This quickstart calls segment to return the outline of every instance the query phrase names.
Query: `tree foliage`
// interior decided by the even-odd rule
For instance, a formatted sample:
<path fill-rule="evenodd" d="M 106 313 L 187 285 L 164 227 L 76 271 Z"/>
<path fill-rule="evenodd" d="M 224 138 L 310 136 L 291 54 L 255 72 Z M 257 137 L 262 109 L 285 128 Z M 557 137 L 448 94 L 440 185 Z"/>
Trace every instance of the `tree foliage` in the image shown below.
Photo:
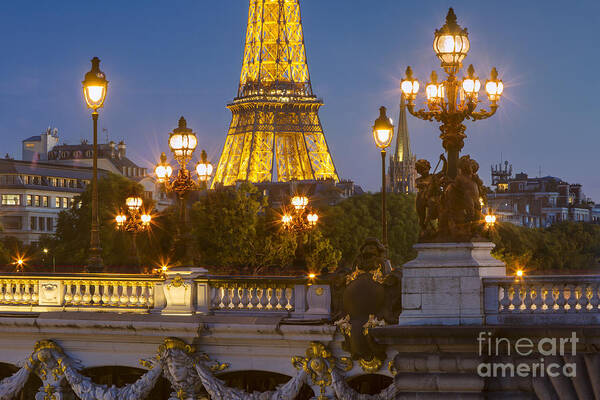
<path fill-rule="evenodd" d="M 577 222 L 562 222 L 543 229 L 535 229 L 522 227 L 507 223 L 497 224 L 492 235 L 492 239 L 496 246 L 494 254 L 505 262 L 509 268 L 525 268 L 529 271 L 535 273 L 546 271 L 591 270 L 599 266 L 600 256 L 600 225 Z"/>
<path fill-rule="evenodd" d="M 367 237 L 382 238 L 381 209 L 381 193 L 375 194 L 365 194 L 348 198 L 335 205 L 323 210 L 322 227 L 324 236 L 329 239 L 333 247 L 342 251 L 341 265 L 350 265 Z M 412 247 L 417 242 L 419 231 L 418 219 L 416 213 L 414 195 L 387 193 L 387 216 L 389 251 L 390 258 L 393 266 L 398 266 L 415 257 L 416 253 Z"/>

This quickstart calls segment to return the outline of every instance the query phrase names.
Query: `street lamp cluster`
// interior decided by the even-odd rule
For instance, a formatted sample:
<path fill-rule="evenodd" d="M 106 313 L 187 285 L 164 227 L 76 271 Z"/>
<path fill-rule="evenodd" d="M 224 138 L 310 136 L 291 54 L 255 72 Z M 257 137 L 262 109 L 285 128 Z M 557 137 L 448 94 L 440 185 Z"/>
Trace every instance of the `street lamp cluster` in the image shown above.
<path fill-rule="evenodd" d="M 191 172 L 187 169 L 187 165 L 191 160 L 198 143 L 196 135 L 187 125 L 185 118 L 181 117 L 179 120 L 178 127 L 170 133 L 168 144 L 171 151 L 175 159 L 179 165 L 179 169 L 175 178 L 171 179 L 173 173 L 173 169 L 168 162 L 165 152 L 161 153 L 160 161 L 155 168 L 155 174 L 159 183 L 164 184 L 167 191 L 171 191 L 176 193 L 181 200 L 189 191 L 206 189 L 213 171 L 213 166 L 207 159 L 207 154 L 203 149 L 201 153 L 201 160 L 196 164 L 195 171 L 198 177 L 196 182 L 192 177 Z"/>
<path fill-rule="evenodd" d="M 456 16 L 450 7 L 444 26 L 435 32 L 433 48 L 447 76 L 444 81 L 438 82 L 437 72 L 433 71 L 425 90 L 427 109 L 415 110 L 415 102 L 420 86 L 419 81 L 413 76 L 413 72 L 409 65 L 406 70 L 406 75 L 401 84 L 401 90 L 407 101 L 407 108 L 412 115 L 420 119 L 431 121 L 435 120 L 442 123 L 440 128 L 444 148 L 448 154 L 447 176 L 454 179 L 457 175 L 458 155 L 464 144 L 465 132 L 465 126 L 461 124 L 465 119 L 474 121 L 488 118 L 496 113 L 498 106 L 498 102 L 503 92 L 504 86 L 498 75 L 496 68 L 492 69 L 490 77 L 485 84 L 485 88 L 490 104 L 490 110 L 481 109 L 476 111 L 481 82 L 475 73 L 474 67 L 470 65 L 467 70 L 467 74 L 461 81 L 456 77 L 470 48 L 470 43 L 467 30 L 458 25 Z"/>
<path fill-rule="evenodd" d="M 308 206 L 309 201 L 307 196 L 295 195 L 291 200 L 292 209 L 284 211 L 284 213 L 281 218 L 282 225 L 285 230 L 293 232 L 301 232 L 312 228 L 316 226 L 319 218 L 318 214 L 310 208 Z"/>
<path fill-rule="evenodd" d="M 142 206 L 143 202 L 141 198 L 132 196 L 126 199 L 126 211 L 121 211 L 115 218 L 116 225 L 118 230 L 134 233 L 139 233 L 149 229 L 152 218 L 151 215 L 142 210 Z"/>

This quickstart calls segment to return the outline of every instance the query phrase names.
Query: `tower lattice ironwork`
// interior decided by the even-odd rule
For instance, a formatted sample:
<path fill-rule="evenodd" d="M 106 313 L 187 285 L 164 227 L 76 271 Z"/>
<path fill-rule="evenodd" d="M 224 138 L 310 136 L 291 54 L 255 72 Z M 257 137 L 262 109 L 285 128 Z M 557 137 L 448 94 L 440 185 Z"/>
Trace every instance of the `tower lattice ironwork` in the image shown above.
<path fill-rule="evenodd" d="M 317 111 L 324 104 L 312 92 L 304 42 L 299 0 L 250 0 L 243 61 L 237 98 L 227 106 L 232 112 L 232 119 L 212 186 L 222 185 L 229 186 L 239 181 L 260 182 L 284 182 L 295 180 L 332 179 L 337 182 L 338 176 L 323 131 Z"/>

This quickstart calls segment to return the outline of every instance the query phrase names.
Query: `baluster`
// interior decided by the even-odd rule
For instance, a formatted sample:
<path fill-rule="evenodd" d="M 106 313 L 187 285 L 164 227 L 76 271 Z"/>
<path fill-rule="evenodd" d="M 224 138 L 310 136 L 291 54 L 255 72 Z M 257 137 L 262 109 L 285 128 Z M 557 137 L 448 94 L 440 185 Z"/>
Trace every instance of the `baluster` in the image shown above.
<path fill-rule="evenodd" d="M 138 284 L 135 282 L 130 282 L 129 285 L 131 288 L 131 292 L 129 298 L 129 300 L 130 306 L 134 306 L 137 304 L 139 299 L 137 294 L 138 292 Z"/>
<path fill-rule="evenodd" d="M 535 289 L 530 285 L 523 285 L 524 293 L 525 295 L 523 301 L 524 306 L 521 311 L 524 312 L 529 312 L 531 311 L 531 307 L 533 303 L 532 295 L 532 291 Z"/>
<path fill-rule="evenodd" d="M 269 288 L 269 304 L 268 308 L 271 310 L 276 309 L 276 307 L 278 303 L 278 301 L 276 293 L 277 290 L 275 285 L 271 285 L 274 287 Z"/>
<path fill-rule="evenodd" d="M 109 282 L 105 280 L 102 284 L 103 289 L 102 292 L 101 297 L 102 305 L 107 307 L 110 303 L 110 297 Z"/>
<path fill-rule="evenodd" d="M 29 303 L 31 299 L 31 281 L 23 281 L 23 286 L 22 301 L 25 303 Z"/>
<path fill-rule="evenodd" d="M 535 291 L 535 297 L 533 300 L 533 304 L 536 308 L 532 311 L 538 313 L 542 312 L 544 301 L 543 297 L 548 294 L 542 282 L 536 286 Z"/>
<path fill-rule="evenodd" d="M 111 282 L 112 290 L 112 291 L 110 299 L 110 305 L 113 306 L 117 306 L 119 302 L 118 283 L 119 282 L 113 281 Z"/>
<path fill-rule="evenodd" d="M 511 301 L 509 297 L 510 289 L 510 284 L 502 284 L 501 286 L 502 292 L 502 296 L 499 300 L 500 312 L 509 312 L 510 310 Z"/>
<path fill-rule="evenodd" d="M 91 301 L 92 298 L 90 290 L 90 286 L 91 282 L 89 281 L 85 281 L 82 285 L 82 287 L 84 283 L 85 292 L 82 297 L 83 302 L 85 305 L 89 305 Z"/>
<path fill-rule="evenodd" d="M 544 299 L 544 303 L 545 307 L 544 312 L 550 313 L 553 312 L 555 307 L 556 301 L 555 293 L 557 292 L 553 284 L 550 284 L 547 288 L 547 292 L 545 297 Z"/>
<path fill-rule="evenodd" d="M 101 299 L 102 299 L 100 287 L 100 282 L 98 281 L 94 281 L 90 283 L 93 285 L 93 292 L 94 292 L 91 298 L 94 305 L 97 306 L 99 305 Z"/>
<path fill-rule="evenodd" d="M 65 286 L 65 293 L 64 298 L 65 304 L 70 304 L 73 299 L 72 290 L 72 282 L 70 281 L 66 281 L 64 282 Z"/>
<path fill-rule="evenodd" d="M 250 287 L 251 293 L 251 298 L 250 302 L 249 309 L 256 309 L 258 308 L 260 304 L 260 300 L 258 294 L 258 287 L 254 284 Z"/>
<path fill-rule="evenodd" d="M 567 299 L 566 301 L 565 294 L 566 286 L 564 285 L 559 285 L 558 288 L 558 295 L 556 300 L 556 304 L 558 307 L 557 312 L 564 312 L 566 311 L 565 306 L 567 303 Z"/>
<path fill-rule="evenodd" d="M 234 283 L 232 286 L 232 300 L 229 308 L 233 309 L 238 308 L 239 304 L 240 306 L 241 299 L 239 295 L 239 291 L 240 289 L 238 285 L 239 284 Z"/>
<path fill-rule="evenodd" d="M 14 286 L 13 298 L 13 302 L 17 303 L 21 301 L 22 297 L 21 286 L 21 281 L 15 281 Z"/>
<path fill-rule="evenodd" d="M 5 295 L 7 291 L 6 287 L 7 285 L 6 281 L 4 280 L 0 280 L 0 303 L 4 303 L 5 301 Z"/>
<path fill-rule="evenodd" d="M 219 307 L 220 301 L 221 303 L 220 289 L 219 287 L 214 285 L 215 284 L 212 284 L 208 287 L 210 287 L 211 308 L 216 309 L 220 308 Z"/>
<path fill-rule="evenodd" d="M 278 308 L 281 309 L 285 310 L 287 309 L 288 301 L 286 295 L 286 286 L 284 285 L 283 284 L 280 288 L 279 299 L 278 304 Z"/>
<path fill-rule="evenodd" d="M 569 292 L 569 297 L 567 301 L 568 308 L 566 308 L 568 313 L 576 312 L 577 310 L 576 308 L 578 300 L 577 299 L 577 286 L 575 285 L 567 285 Z"/>
<path fill-rule="evenodd" d="M 142 306 L 143 306 L 147 305 L 147 301 L 148 289 L 147 284 L 144 282 L 140 282 L 136 284 L 140 287 L 140 294 L 138 298 L 138 303 Z"/>
<path fill-rule="evenodd" d="M 596 312 L 598 312 L 598 306 L 600 303 L 600 298 L 598 294 L 599 285 L 594 283 L 593 282 L 590 286 L 592 293 L 592 295 L 590 299 L 591 311 Z"/>
<path fill-rule="evenodd" d="M 128 286 L 127 282 L 119 282 L 119 286 L 121 289 L 121 295 L 119 299 L 120 304 L 121 306 L 125 306 L 127 305 L 129 301 L 128 290 Z"/>
<path fill-rule="evenodd" d="M 147 300 L 147 304 L 148 308 L 153 308 L 154 306 L 154 284 L 151 282 L 147 282 L 146 284 L 145 282 L 145 287 L 147 287 L 148 293 Z"/>
<path fill-rule="evenodd" d="M 261 289 L 260 303 L 258 307 L 258 308 L 262 310 L 266 309 L 269 304 L 267 296 L 267 293 L 268 289 L 266 285 L 261 285 L 260 291 Z"/>
<path fill-rule="evenodd" d="M 220 309 L 224 309 L 228 307 L 230 301 L 229 294 L 228 286 L 226 283 L 222 283 L 224 284 L 221 284 L 221 294 L 222 292 L 221 298 L 221 302 L 219 306 Z"/>
<path fill-rule="evenodd" d="M 581 290 L 580 295 L 578 299 L 579 311 L 580 312 L 589 312 L 588 306 L 589 302 L 589 294 L 591 286 L 591 285 L 587 283 L 584 283 L 580 286 Z"/>
<path fill-rule="evenodd" d="M 291 311 L 293 311 L 295 306 L 294 299 L 294 292 L 293 288 L 289 287 L 285 287 L 285 294 L 287 305 L 285 306 L 286 310 Z"/>
<path fill-rule="evenodd" d="M 239 305 L 239 308 L 244 309 L 248 309 L 248 307 L 250 300 L 248 290 L 248 284 L 244 283 L 242 286 L 241 291 L 242 289 L 242 294 L 241 301 Z"/>
<path fill-rule="evenodd" d="M 513 287 L 512 304 L 514 308 L 512 309 L 516 312 L 519 312 L 521 309 L 521 305 L 523 304 L 521 296 L 521 284 L 514 284 Z"/>
<path fill-rule="evenodd" d="M 32 282 L 33 291 L 31 299 L 33 304 L 37 304 L 39 299 L 39 281 L 36 281 Z"/>
<path fill-rule="evenodd" d="M 75 292 L 73 296 L 73 303 L 76 304 L 80 304 L 81 300 L 82 300 L 81 287 L 81 281 L 74 281 L 75 288 Z"/>

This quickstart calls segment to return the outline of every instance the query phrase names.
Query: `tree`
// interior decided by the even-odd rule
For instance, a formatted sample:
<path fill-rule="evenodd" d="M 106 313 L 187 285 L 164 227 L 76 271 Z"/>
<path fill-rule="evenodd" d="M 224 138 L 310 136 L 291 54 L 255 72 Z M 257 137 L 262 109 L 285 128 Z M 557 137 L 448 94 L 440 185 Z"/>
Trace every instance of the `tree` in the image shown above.
<path fill-rule="evenodd" d="M 127 197 L 134 195 L 140 196 L 143 192 L 142 186 L 119 175 L 110 173 L 98 181 L 100 231 L 102 255 L 105 264 L 114 266 L 133 265 L 137 264 L 136 254 L 132 254 L 132 236 L 125 232 L 117 232 L 113 224 L 114 216 L 124 204 Z M 76 200 L 70 209 L 59 214 L 55 237 L 46 245 L 53 250 L 58 264 L 67 265 L 86 265 L 90 240 L 91 218 L 91 184 L 86 189 Z M 143 204 L 151 210 L 152 204 Z M 140 254 L 147 255 L 145 250 Z"/>
<path fill-rule="evenodd" d="M 321 227 L 324 237 L 330 240 L 333 247 L 342 252 L 341 264 L 347 266 L 351 264 L 358 252 L 359 248 L 368 237 L 381 238 L 381 194 L 364 194 L 349 198 L 322 211 L 322 222 Z M 417 241 L 419 232 L 418 219 L 416 213 L 414 195 L 387 193 L 387 207 L 389 254 L 393 266 L 399 266 L 416 256 L 413 246 Z"/>

